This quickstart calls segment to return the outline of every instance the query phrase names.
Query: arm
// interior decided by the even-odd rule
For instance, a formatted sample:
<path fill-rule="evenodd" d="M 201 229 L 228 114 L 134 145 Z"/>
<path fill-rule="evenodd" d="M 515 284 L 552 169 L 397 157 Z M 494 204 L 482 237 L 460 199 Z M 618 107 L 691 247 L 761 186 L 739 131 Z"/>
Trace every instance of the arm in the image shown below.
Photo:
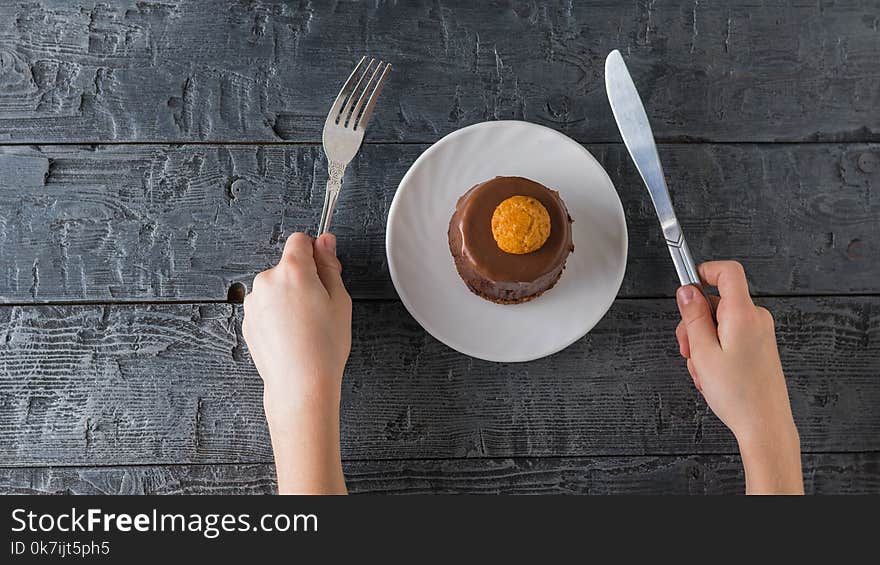
<path fill-rule="evenodd" d="M 336 256 L 334 235 L 326 234 L 314 241 L 306 234 L 296 233 L 288 239 L 278 265 L 257 275 L 251 292 L 244 300 L 243 333 L 251 355 L 264 384 L 264 405 L 275 457 L 279 494 L 346 494 L 346 489 L 341 465 L 339 419 L 342 374 L 351 346 L 351 300 L 341 280 L 341 266 Z"/>
<path fill-rule="evenodd" d="M 711 409 L 736 437 L 742 457 L 745 473 L 747 494 L 804 494 L 799 438 L 792 414 L 784 376 L 777 348 L 773 318 L 768 310 L 753 305 L 742 266 L 738 262 L 722 261 L 702 264 L 699 269 L 701 277 L 707 284 L 717 287 L 720 295 L 717 300 L 716 325 L 707 303 L 694 286 L 684 286 L 679 289 L 676 299 L 683 318 L 676 331 L 681 354 L 686 360 L 690 375 Z"/>

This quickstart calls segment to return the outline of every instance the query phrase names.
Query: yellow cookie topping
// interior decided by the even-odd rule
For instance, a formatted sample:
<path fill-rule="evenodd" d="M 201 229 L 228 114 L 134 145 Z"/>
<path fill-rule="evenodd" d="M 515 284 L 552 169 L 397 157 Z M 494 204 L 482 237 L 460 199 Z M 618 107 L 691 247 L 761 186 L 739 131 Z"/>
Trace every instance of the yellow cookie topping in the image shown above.
<path fill-rule="evenodd" d="M 551 224 L 547 209 L 537 199 L 526 196 L 513 196 L 503 201 L 495 208 L 491 221 L 493 236 L 499 248 L 508 253 L 515 254 L 525 254 L 533 252 L 541 248 L 549 237 Z"/>

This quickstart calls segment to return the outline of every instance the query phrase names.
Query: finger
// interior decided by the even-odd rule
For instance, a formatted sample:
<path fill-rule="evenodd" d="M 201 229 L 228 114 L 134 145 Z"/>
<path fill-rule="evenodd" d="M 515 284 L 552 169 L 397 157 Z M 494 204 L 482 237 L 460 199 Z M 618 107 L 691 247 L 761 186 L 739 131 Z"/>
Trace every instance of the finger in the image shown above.
<path fill-rule="evenodd" d="M 341 264 L 336 255 L 336 237 L 332 234 L 328 233 L 320 236 L 314 243 L 314 254 L 318 274 L 329 295 L 333 298 L 346 291 L 341 276 L 342 268 Z"/>
<path fill-rule="evenodd" d="M 288 237 L 283 250 L 281 261 L 288 261 L 311 270 L 315 269 L 315 264 L 313 252 L 313 246 L 311 237 L 306 234 L 297 232 Z"/>
<path fill-rule="evenodd" d="M 687 329 L 683 320 L 677 326 L 675 331 L 681 356 L 686 359 L 690 357 L 690 348 L 687 333 Z"/>
<path fill-rule="evenodd" d="M 273 271 L 273 267 L 257 274 L 254 278 L 251 286 L 252 290 L 248 295 L 252 294 L 255 292 L 261 292 L 262 289 L 269 284 L 269 279 L 271 278 Z"/>
<path fill-rule="evenodd" d="M 248 293 L 244 298 L 242 303 L 243 311 L 242 326 L 241 324 L 242 333 L 246 343 L 250 343 L 252 319 L 255 314 L 253 313 L 254 307 L 254 302 L 253 293 Z"/>
<path fill-rule="evenodd" d="M 697 390 L 702 392 L 702 389 L 699 377 L 696 371 L 696 368 L 692 359 L 687 359 L 687 365 L 688 371 Z"/>
<path fill-rule="evenodd" d="M 712 311 L 715 312 L 715 319 L 716 323 L 718 319 L 717 314 L 718 308 L 721 300 L 719 296 L 711 294 L 705 293 L 704 295 L 710 302 L 712 306 Z M 717 322 L 716 324 L 717 327 Z"/>
<path fill-rule="evenodd" d="M 704 353 L 709 353 L 720 349 L 716 328 L 709 305 L 698 288 L 692 285 L 686 285 L 679 288 L 677 294 L 677 303 L 686 329 L 691 357 Z"/>
<path fill-rule="evenodd" d="M 698 269 L 700 275 L 704 282 L 717 288 L 721 298 L 725 300 L 746 305 L 753 305 L 750 294 L 744 270 L 741 264 L 735 261 L 714 261 L 701 264 Z"/>

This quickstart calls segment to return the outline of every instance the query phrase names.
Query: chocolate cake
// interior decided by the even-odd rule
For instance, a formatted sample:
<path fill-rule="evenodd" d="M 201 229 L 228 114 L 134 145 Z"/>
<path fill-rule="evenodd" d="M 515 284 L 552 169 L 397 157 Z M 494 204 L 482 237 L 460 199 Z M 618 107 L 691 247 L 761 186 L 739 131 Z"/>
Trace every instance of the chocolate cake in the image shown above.
<path fill-rule="evenodd" d="M 448 228 L 448 242 L 458 273 L 471 291 L 484 299 L 501 304 L 514 304 L 526 302 L 539 296 L 554 286 L 560 277 L 568 256 L 573 250 L 570 216 L 558 193 L 538 183 L 522 177 L 497 177 L 473 187 L 459 199 Z"/>

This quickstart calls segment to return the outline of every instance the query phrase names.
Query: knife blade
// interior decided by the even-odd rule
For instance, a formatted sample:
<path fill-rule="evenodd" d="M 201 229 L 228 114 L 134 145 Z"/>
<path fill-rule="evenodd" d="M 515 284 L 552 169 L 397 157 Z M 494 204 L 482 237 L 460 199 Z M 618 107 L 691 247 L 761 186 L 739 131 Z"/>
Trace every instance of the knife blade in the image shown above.
<path fill-rule="evenodd" d="M 682 286 L 690 284 L 698 286 L 705 296 L 700 278 L 673 208 L 651 128 L 641 99 L 619 51 L 614 49 L 606 58 L 605 67 L 606 90 L 614 116 L 624 142 L 647 188 L 658 216 L 666 243 Z"/>

